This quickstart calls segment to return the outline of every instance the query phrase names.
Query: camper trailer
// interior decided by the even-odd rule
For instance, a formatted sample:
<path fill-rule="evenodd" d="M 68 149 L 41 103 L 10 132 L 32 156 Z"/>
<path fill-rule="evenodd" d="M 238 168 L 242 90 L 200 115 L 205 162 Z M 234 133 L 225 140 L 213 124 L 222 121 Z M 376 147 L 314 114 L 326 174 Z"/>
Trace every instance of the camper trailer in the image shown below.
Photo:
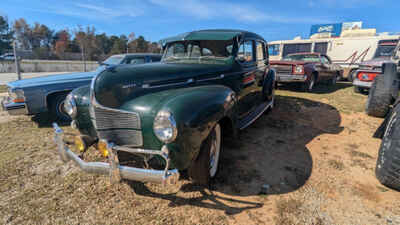
<path fill-rule="evenodd" d="M 376 34 L 376 29 L 360 29 L 358 30 L 348 30 L 344 32 L 343 31 L 339 37 L 332 37 L 323 33 L 321 34 L 311 36 L 310 39 L 302 39 L 298 37 L 292 40 L 274 41 L 269 42 L 269 54 L 271 60 L 280 60 L 284 57 L 289 54 L 304 52 L 311 52 L 325 54 L 331 58 L 333 62 L 343 67 L 343 77 L 352 80 L 351 74 L 355 72 L 358 68 L 358 64 L 365 61 L 370 60 L 375 56 L 380 43 L 385 43 L 388 41 L 399 40 L 400 35 Z"/>

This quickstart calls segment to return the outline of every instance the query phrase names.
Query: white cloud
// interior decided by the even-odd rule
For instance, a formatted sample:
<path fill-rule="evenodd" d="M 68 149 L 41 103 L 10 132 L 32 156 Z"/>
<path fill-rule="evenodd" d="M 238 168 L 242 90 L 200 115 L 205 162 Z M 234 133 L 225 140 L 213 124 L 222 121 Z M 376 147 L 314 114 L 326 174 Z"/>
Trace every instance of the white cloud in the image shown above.
<path fill-rule="evenodd" d="M 308 0 L 308 5 L 311 7 L 315 7 L 342 8 L 356 8 L 361 6 L 372 5 L 380 3 L 382 1 L 374 0 Z"/>
<path fill-rule="evenodd" d="M 87 19 L 94 20 L 102 20 L 104 21 L 111 20 L 122 17 L 128 19 L 143 15 L 144 11 L 143 6 L 136 4 L 126 4 L 123 2 L 119 2 L 118 4 L 103 6 L 99 3 L 95 3 L 91 4 L 87 3 L 75 3 L 63 4 L 62 8 L 58 4 L 48 6 L 44 6 L 39 10 L 37 9 L 32 11 L 37 11 L 56 14 L 61 15 Z"/>
<path fill-rule="evenodd" d="M 267 22 L 290 23 L 325 23 L 330 21 L 324 19 L 311 17 L 305 17 L 299 18 L 292 15 L 288 16 L 278 15 L 266 12 L 263 10 L 259 10 L 248 3 L 244 4 L 238 4 L 227 2 L 217 2 L 194 0 L 149 0 L 152 4 L 163 7 L 169 10 L 174 11 L 191 16 L 201 19 L 207 19 L 228 18 L 243 22 Z"/>

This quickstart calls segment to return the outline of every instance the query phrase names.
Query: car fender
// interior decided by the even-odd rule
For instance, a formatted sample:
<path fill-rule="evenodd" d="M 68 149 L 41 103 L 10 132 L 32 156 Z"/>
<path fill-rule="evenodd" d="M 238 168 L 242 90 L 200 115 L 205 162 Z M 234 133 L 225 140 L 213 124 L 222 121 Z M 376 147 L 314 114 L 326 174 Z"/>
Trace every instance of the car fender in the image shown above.
<path fill-rule="evenodd" d="M 207 137 L 217 122 L 224 118 L 230 121 L 232 128 L 234 128 L 236 119 L 235 114 L 236 99 L 235 94 L 230 88 L 220 85 L 205 85 L 201 86 L 161 91 L 153 94 L 145 95 L 127 102 L 121 106 L 120 110 L 139 112 L 141 119 L 143 142 L 148 146 L 142 146 L 146 149 L 161 149 L 163 143 L 157 139 L 153 131 L 153 121 L 157 114 L 161 110 L 166 110 L 172 113 L 177 124 L 178 134 L 176 140 L 167 145 L 171 152 L 171 157 L 173 165 L 180 170 L 187 169 L 198 154 L 202 143 Z"/>
<path fill-rule="evenodd" d="M 87 85 L 75 89 L 69 94 L 73 96 L 76 103 L 77 109 L 77 117 L 73 120 L 75 120 L 79 130 L 81 134 L 88 135 L 94 138 L 97 138 L 97 133 L 93 125 L 91 118 L 89 109 L 90 103 L 90 87 L 91 86 Z"/>

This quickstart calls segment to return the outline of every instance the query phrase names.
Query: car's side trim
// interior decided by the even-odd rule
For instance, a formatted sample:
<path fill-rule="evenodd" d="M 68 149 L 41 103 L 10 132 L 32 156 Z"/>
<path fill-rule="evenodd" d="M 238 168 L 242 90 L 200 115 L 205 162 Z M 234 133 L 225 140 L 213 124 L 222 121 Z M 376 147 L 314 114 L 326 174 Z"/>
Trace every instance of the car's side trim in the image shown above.
<path fill-rule="evenodd" d="M 239 121 L 239 129 L 242 130 L 248 127 L 249 126 L 263 114 L 266 110 L 270 108 L 272 109 L 273 108 L 274 100 L 274 96 L 271 101 L 267 103 L 267 102 L 261 105 L 254 111 L 250 114 L 248 118 L 250 118 L 252 118 L 247 121 L 246 121 L 247 117 L 242 120 L 245 121 L 242 125 Z"/>

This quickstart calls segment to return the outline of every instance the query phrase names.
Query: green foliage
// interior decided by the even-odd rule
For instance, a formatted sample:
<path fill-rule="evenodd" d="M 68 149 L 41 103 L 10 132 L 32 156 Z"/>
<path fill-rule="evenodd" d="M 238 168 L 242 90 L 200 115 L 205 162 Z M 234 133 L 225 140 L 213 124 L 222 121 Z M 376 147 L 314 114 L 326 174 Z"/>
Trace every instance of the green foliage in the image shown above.
<path fill-rule="evenodd" d="M 12 44 L 13 37 L 13 33 L 10 28 L 8 23 L 8 19 L 2 16 L 0 16 L 0 54 L 1 54 L 8 50 L 12 48 L 11 44 Z"/>
<path fill-rule="evenodd" d="M 147 41 L 142 35 L 135 39 L 135 33 L 130 33 L 129 36 L 123 35 L 117 36 L 113 35 L 109 36 L 106 33 L 96 34 L 96 29 L 93 27 L 84 27 L 79 26 L 73 32 L 69 32 L 67 28 L 57 31 L 52 30 L 44 24 L 36 23 L 31 25 L 23 18 L 17 19 L 13 24 L 12 28 L 9 27 L 7 19 L 0 16 L 0 53 L 6 49 L 10 49 L 14 34 L 20 50 L 30 50 L 35 58 L 44 59 L 56 58 L 63 59 L 70 59 L 74 54 L 74 59 L 82 59 L 83 56 L 85 60 L 102 60 L 113 54 L 134 53 L 142 53 L 146 52 L 159 53 L 160 49 L 159 45 L 155 42 Z"/>

